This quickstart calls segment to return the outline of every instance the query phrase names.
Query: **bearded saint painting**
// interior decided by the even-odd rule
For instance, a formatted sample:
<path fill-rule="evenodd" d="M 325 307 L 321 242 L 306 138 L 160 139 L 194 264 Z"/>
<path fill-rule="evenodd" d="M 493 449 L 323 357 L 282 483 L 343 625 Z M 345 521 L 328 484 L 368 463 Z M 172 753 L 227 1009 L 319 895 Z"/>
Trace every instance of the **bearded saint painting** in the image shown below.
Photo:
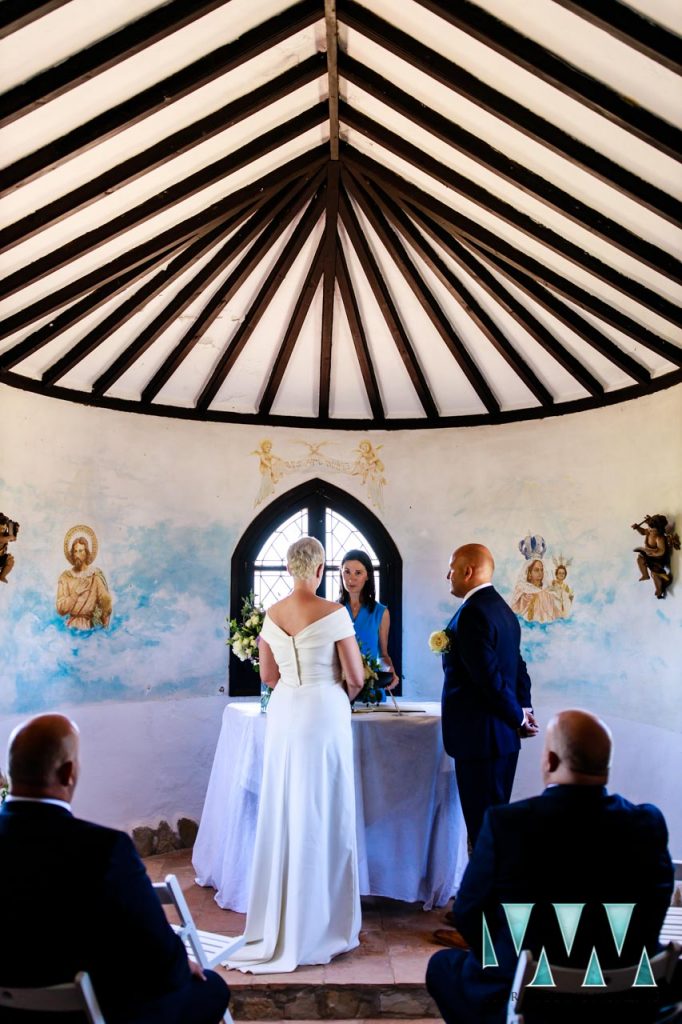
<path fill-rule="evenodd" d="M 56 608 L 59 615 L 67 616 L 66 625 L 71 629 L 82 631 L 109 626 L 112 607 L 112 601 L 106 580 L 101 570 L 93 565 L 98 551 L 97 539 L 93 529 L 84 525 L 76 525 L 68 531 L 64 539 L 64 553 L 72 568 L 64 570 L 59 577 L 57 592 Z"/>

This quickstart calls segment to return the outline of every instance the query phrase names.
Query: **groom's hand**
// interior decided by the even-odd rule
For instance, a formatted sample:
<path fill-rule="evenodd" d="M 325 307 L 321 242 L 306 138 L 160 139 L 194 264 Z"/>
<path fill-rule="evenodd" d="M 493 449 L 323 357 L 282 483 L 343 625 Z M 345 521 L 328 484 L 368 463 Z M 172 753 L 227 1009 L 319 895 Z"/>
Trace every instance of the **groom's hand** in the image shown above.
<path fill-rule="evenodd" d="M 539 731 L 539 727 L 531 708 L 523 708 L 524 717 L 519 730 L 519 735 L 523 738 L 529 738 L 537 735 Z"/>

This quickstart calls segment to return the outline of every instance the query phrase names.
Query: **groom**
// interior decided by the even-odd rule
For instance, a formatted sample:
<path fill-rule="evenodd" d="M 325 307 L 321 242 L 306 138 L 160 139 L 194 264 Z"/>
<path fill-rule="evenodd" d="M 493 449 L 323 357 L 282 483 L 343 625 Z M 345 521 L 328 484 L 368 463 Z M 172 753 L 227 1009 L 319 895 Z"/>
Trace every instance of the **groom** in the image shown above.
<path fill-rule="evenodd" d="M 488 806 L 509 802 L 520 746 L 520 736 L 534 736 L 539 731 L 531 707 L 531 682 L 520 652 L 520 626 L 516 616 L 492 585 L 494 562 L 491 552 L 482 544 L 469 543 L 453 552 L 447 576 L 452 594 L 463 602 L 446 628 L 449 644 L 443 655 L 442 731 L 445 750 L 454 760 L 458 788 L 470 846 L 474 846 Z"/>

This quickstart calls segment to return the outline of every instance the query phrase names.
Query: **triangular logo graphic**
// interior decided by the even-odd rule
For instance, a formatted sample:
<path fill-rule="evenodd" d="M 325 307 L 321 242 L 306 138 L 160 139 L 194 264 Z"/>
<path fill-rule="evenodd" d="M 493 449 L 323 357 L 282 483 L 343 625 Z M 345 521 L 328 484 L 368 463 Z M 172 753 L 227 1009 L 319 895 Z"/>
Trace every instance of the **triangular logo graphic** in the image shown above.
<path fill-rule="evenodd" d="M 482 940 L 482 968 L 494 966 L 498 966 L 498 962 L 486 920 L 485 915 L 483 915 L 482 922 L 483 933 Z"/>
<path fill-rule="evenodd" d="M 531 912 L 534 905 L 533 903 L 509 904 L 503 902 L 502 906 L 505 913 L 510 930 L 514 945 L 517 956 L 520 952 Z"/>
<path fill-rule="evenodd" d="M 630 921 L 635 905 L 627 903 L 621 904 L 603 903 L 605 908 L 618 954 L 619 956 L 622 950 Z"/>
<path fill-rule="evenodd" d="M 570 955 L 580 919 L 585 903 L 573 904 L 575 903 L 565 904 L 553 904 L 555 909 L 566 951 L 568 955 Z"/>
<path fill-rule="evenodd" d="M 551 970 L 544 947 L 543 947 L 538 960 L 535 974 L 528 987 L 556 987 Z"/>
<path fill-rule="evenodd" d="M 583 982 L 581 987 L 606 987 L 600 964 L 596 953 L 596 949 L 593 948 Z"/>
<path fill-rule="evenodd" d="M 656 983 L 652 971 L 646 948 L 643 948 L 636 976 L 632 987 L 656 987 Z"/>

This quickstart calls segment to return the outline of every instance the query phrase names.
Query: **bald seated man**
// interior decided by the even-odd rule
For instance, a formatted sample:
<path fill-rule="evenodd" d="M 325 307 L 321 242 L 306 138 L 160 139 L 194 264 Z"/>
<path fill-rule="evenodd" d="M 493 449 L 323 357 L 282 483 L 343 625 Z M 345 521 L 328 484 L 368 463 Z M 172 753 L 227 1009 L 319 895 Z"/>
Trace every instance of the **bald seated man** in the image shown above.
<path fill-rule="evenodd" d="M 443 655 L 442 731 L 445 750 L 454 760 L 459 793 L 470 844 L 474 846 L 487 807 L 510 800 L 520 746 L 520 735 L 531 736 L 538 732 L 531 705 L 531 683 L 520 649 L 521 631 L 517 617 L 493 586 L 494 560 L 488 548 L 477 542 L 456 548 L 452 556 L 447 577 L 452 595 L 463 601 L 446 628 L 450 645 Z"/>
<path fill-rule="evenodd" d="M 42 714 L 17 727 L 10 737 L 8 753 L 9 794 L 0 812 L 0 876 L 2 880 L 2 937 L 0 941 L 0 986 L 45 986 L 72 980 L 80 970 L 89 972 L 105 1019 L 111 1024 L 218 1024 L 229 1002 L 229 989 L 218 975 L 189 962 L 182 941 L 173 933 L 130 838 L 124 833 L 73 817 L 70 805 L 79 778 L 79 731 L 74 722 L 59 714 Z M 31 1015 L 3 1010 L 3 1020 L 27 1024 Z"/>
<path fill-rule="evenodd" d="M 502 904 L 533 905 L 521 949 L 531 949 L 536 959 L 544 947 L 550 963 L 586 970 L 594 948 L 602 968 L 638 965 L 644 946 L 651 957 L 659 950 L 658 937 L 673 891 L 673 866 L 667 849 L 668 833 L 662 813 L 652 804 L 634 805 L 621 796 L 606 792 L 612 749 L 611 732 L 601 720 L 584 710 L 572 709 L 556 714 L 547 727 L 541 765 L 545 791 L 539 796 L 488 810 L 454 905 L 455 924 L 471 946 L 470 952 L 452 948 L 435 954 L 428 964 L 426 983 L 447 1024 L 504 1024 L 506 1006 L 518 958 Z M 601 1003 L 591 1018 L 588 1000 L 583 1000 L 571 1020 L 587 1021 L 643 1021 L 642 1010 L 636 1000 L 651 998 L 651 989 L 631 992 L 634 1017 L 624 1016 L 622 1006 L 614 1016 Z M 619 956 L 603 903 L 635 904 L 622 951 Z M 567 953 L 553 904 L 584 904 L 571 950 Z M 484 915 L 499 966 L 482 966 L 482 940 Z M 556 1007 L 546 1019 L 554 1024 Z"/>

